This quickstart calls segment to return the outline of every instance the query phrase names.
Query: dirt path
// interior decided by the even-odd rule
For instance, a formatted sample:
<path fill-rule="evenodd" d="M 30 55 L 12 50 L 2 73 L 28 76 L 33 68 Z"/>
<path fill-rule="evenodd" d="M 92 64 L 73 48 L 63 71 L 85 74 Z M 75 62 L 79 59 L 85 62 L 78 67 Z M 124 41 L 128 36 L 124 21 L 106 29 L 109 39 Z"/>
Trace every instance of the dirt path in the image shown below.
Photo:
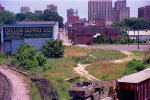
<path fill-rule="evenodd" d="M 10 81 L 12 84 L 12 100 L 30 100 L 30 98 L 29 93 L 30 93 L 29 89 L 29 85 L 26 81 L 25 83 L 24 77 L 20 74 L 12 70 L 8 67 L 5 65 L 0 65 L 0 71 L 7 76 Z"/>
<path fill-rule="evenodd" d="M 100 80 L 95 77 L 89 74 L 89 72 L 84 69 L 89 65 L 83 65 L 79 63 L 77 67 L 74 68 L 74 71 L 79 74 L 79 75 L 84 77 L 91 81 L 98 80 Z"/>
<path fill-rule="evenodd" d="M 91 81 L 98 80 L 100 80 L 90 74 L 89 73 L 89 72 L 84 69 L 89 65 L 84 65 L 79 63 L 77 67 L 74 68 L 74 71 L 79 74 L 79 75 L 84 77 Z M 120 51 L 128 56 L 125 58 L 124 59 L 111 61 L 113 63 L 121 63 L 132 60 L 133 58 L 133 54 L 131 52 L 125 51 Z M 95 58 L 94 56 L 90 55 L 91 56 Z"/>
<path fill-rule="evenodd" d="M 133 58 L 133 54 L 131 52 L 125 51 L 120 51 L 123 53 L 127 55 L 129 57 L 119 60 L 110 61 L 113 63 L 121 63 L 132 60 Z"/>

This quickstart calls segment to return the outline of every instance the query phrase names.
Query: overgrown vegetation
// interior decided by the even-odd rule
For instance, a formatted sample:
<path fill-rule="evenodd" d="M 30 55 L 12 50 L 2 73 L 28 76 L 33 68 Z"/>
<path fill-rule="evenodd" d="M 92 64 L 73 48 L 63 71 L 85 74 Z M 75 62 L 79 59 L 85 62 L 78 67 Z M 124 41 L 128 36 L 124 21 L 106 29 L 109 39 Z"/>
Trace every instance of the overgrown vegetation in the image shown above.
<path fill-rule="evenodd" d="M 147 68 L 145 63 L 143 61 L 134 59 L 132 60 L 126 64 L 126 66 L 123 73 L 124 75 L 131 74 L 137 72 L 138 72 L 145 69 L 146 68 Z"/>
<path fill-rule="evenodd" d="M 105 34 L 102 34 L 98 35 L 98 36 L 93 38 L 93 43 L 96 44 L 111 44 L 120 43 L 120 41 L 115 39 L 113 39 L 110 37 L 111 38 L 107 38 L 103 35 Z"/>
<path fill-rule="evenodd" d="M 42 13 L 44 14 L 36 14 L 31 12 L 25 13 L 27 14 L 19 13 L 15 14 L 9 11 L 5 10 L 4 11 L 0 11 L 0 25 L 11 24 L 15 24 L 17 20 L 18 21 L 58 21 L 59 23 L 59 28 L 63 28 L 64 26 L 63 21 L 63 17 L 61 16 L 56 12 L 50 11 L 51 10 L 46 10 Z"/>
<path fill-rule="evenodd" d="M 41 54 L 32 46 L 27 44 L 24 44 L 20 46 L 17 50 L 15 58 L 12 63 L 13 64 L 15 64 L 17 66 L 27 70 L 29 69 L 36 68 L 40 66 L 41 67 L 45 67 L 46 65 L 46 61 L 47 59 Z"/>
<path fill-rule="evenodd" d="M 75 62 L 83 64 L 88 64 L 93 63 L 94 58 L 93 58 L 89 56 L 73 56 L 72 58 Z"/>
<path fill-rule="evenodd" d="M 64 47 L 62 41 L 55 40 L 57 41 L 51 40 L 46 40 L 44 45 L 41 47 L 41 51 L 44 55 L 45 56 L 49 58 L 58 58 L 63 57 L 64 53 Z"/>

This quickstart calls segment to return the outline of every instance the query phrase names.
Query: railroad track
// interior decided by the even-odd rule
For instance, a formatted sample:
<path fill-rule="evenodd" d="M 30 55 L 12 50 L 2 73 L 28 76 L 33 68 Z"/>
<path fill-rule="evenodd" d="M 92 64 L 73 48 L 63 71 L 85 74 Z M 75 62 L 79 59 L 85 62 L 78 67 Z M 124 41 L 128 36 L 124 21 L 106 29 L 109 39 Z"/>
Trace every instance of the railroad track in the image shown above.
<path fill-rule="evenodd" d="M 11 83 L 7 77 L 3 74 L 0 72 L 0 100 L 11 100 L 12 87 Z"/>

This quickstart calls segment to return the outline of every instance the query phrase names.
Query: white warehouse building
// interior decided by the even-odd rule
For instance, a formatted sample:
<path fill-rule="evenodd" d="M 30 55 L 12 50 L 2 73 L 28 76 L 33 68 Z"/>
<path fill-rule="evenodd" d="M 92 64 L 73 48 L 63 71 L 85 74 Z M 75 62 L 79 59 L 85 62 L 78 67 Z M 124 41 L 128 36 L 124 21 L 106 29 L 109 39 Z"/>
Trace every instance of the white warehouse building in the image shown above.
<path fill-rule="evenodd" d="M 129 30 L 128 35 L 130 39 L 134 39 L 137 40 L 138 38 L 138 34 L 139 36 L 139 41 L 141 41 L 150 42 L 150 30 L 140 30 L 139 32 L 137 31 L 130 31 Z"/>
<path fill-rule="evenodd" d="M 34 21 L 28 22 L 24 21 L 22 22 L 18 22 L 16 23 L 18 24 L 14 25 L 1 26 L 1 52 L 5 53 L 14 54 L 16 53 L 17 47 L 21 45 L 22 44 L 26 43 L 32 45 L 37 49 L 40 49 L 43 44 L 44 44 L 46 39 L 51 39 L 56 40 L 58 37 L 58 22 L 52 21 Z"/>

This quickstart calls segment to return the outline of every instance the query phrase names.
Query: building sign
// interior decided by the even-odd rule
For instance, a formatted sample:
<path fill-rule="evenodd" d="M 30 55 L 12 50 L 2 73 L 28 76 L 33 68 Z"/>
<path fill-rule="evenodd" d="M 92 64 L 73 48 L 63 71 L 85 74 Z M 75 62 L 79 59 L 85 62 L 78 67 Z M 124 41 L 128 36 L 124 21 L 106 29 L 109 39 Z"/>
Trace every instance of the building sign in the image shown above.
<path fill-rule="evenodd" d="M 53 26 L 28 26 L 26 27 L 3 27 L 4 40 L 21 39 L 26 38 L 53 38 Z"/>

